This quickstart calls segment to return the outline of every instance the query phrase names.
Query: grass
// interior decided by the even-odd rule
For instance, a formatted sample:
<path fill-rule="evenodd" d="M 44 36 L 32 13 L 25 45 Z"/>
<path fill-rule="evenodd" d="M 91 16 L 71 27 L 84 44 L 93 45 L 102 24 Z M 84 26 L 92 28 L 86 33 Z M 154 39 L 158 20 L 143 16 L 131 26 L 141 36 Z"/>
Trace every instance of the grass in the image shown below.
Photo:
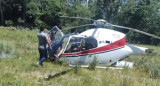
<path fill-rule="evenodd" d="M 15 54 L 14 58 L 0 58 L 0 86 L 53 86 L 159 86 L 160 84 L 160 58 L 159 54 L 151 55 L 153 54 L 143 55 L 134 55 L 130 56 L 124 60 L 133 61 L 135 64 L 134 69 L 132 69 L 124 68 L 123 70 L 101 69 L 96 69 L 92 71 L 86 68 L 80 68 L 76 67 L 74 71 L 70 71 L 67 73 L 63 75 L 47 80 L 43 79 L 49 75 L 53 75 L 69 69 L 71 69 L 71 68 L 65 65 L 53 64 L 55 63 L 49 62 L 44 62 L 44 68 L 39 67 L 35 64 L 38 60 L 37 39 L 37 34 L 38 30 L 37 29 L 33 30 L 29 30 L 19 29 L 12 27 L 0 27 L 0 46 L 4 47 L 0 47 L 0 50 L 7 52 L 9 52 Z M 160 47 L 158 46 L 143 45 L 139 45 L 137 46 L 142 46 L 154 49 L 155 52 L 159 53 L 160 51 Z"/>

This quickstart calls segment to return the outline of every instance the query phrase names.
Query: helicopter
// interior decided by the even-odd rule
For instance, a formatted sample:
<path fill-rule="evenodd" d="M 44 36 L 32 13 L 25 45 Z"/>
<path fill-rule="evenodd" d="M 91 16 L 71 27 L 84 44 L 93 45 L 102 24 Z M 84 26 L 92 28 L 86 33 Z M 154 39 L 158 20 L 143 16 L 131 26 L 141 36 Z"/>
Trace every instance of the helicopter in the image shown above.
<path fill-rule="evenodd" d="M 157 36 L 152 34 L 141 31 L 140 30 L 128 27 L 116 25 L 109 23 L 102 19 L 97 20 L 87 19 L 89 18 L 73 17 L 62 16 L 60 17 L 67 18 L 76 18 L 90 20 L 95 22 L 92 24 L 88 24 L 74 27 L 66 29 L 67 30 L 79 27 L 89 26 L 92 25 L 96 26 L 95 28 L 89 29 L 78 34 L 74 33 L 69 34 L 65 35 L 63 33 L 57 26 L 55 26 L 50 30 L 49 34 L 51 42 L 52 50 L 49 51 L 49 58 L 53 60 L 57 59 L 56 58 L 55 54 L 56 56 L 58 54 L 60 50 L 60 47 L 63 43 L 64 48 L 61 57 L 58 59 L 62 59 L 66 61 L 70 64 L 75 64 L 77 63 L 83 65 L 87 65 L 91 63 L 96 59 L 99 65 L 107 64 L 108 65 L 112 65 L 116 63 L 117 63 L 118 66 L 119 61 L 123 60 L 123 59 L 132 54 L 145 54 L 149 49 L 144 47 L 140 47 L 131 45 L 128 45 L 126 42 L 126 36 L 124 33 L 116 31 L 112 29 L 108 29 L 101 26 L 112 26 L 130 30 L 149 36 L 159 39 L 160 39 L 160 37 Z M 126 63 L 122 62 L 124 67 L 127 63 L 129 66 L 130 64 L 130 62 Z M 134 64 L 132 63 L 131 63 L 132 66 Z"/>

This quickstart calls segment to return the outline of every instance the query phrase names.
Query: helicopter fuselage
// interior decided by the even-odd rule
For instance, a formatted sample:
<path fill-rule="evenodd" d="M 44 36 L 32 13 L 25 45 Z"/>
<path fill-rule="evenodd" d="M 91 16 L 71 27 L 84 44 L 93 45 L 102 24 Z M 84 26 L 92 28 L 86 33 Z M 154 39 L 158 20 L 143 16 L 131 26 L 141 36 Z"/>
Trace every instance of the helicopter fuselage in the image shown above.
<path fill-rule="evenodd" d="M 52 46 L 53 52 L 49 52 L 52 54 L 50 55 L 56 54 L 59 49 L 60 46 L 65 46 L 63 50 L 64 50 L 60 58 L 60 60 L 64 60 L 71 64 L 77 64 L 75 63 L 84 64 L 88 64 L 94 61 L 95 59 L 98 63 L 99 64 L 105 64 L 110 65 L 118 61 L 123 59 L 131 54 L 144 54 L 147 49 L 147 48 L 138 47 L 134 46 L 126 45 L 126 35 L 120 32 L 109 29 L 101 28 L 97 28 L 95 29 L 90 29 L 83 32 L 79 34 L 75 34 L 63 35 L 58 38 L 52 42 Z M 62 32 L 58 29 L 56 31 L 57 27 L 55 27 L 50 31 L 54 32 L 59 31 L 60 34 Z M 54 30 L 55 28 L 55 31 Z"/>
<path fill-rule="evenodd" d="M 124 58 L 132 53 L 132 51 L 126 44 L 126 39 L 125 34 L 112 30 L 108 29 L 100 28 L 96 29 L 91 29 L 83 32 L 78 35 L 72 35 L 70 38 L 70 39 L 76 37 L 81 37 L 85 40 L 85 41 L 84 46 L 86 42 L 89 42 L 88 46 L 87 43 L 85 47 L 86 48 L 88 48 L 86 47 L 92 45 L 95 47 L 90 47 L 89 49 L 82 49 L 75 52 L 66 52 L 67 50 L 67 46 L 63 54 L 62 55 L 62 59 L 65 59 L 67 62 L 75 64 L 76 63 L 86 64 L 91 63 L 95 58 L 99 64 L 108 64 L 110 65 Z M 87 40 L 84 39 L 90 38 L 91 39 Z M 69 44 L 66 45 L 69 45 L 72 42 L 68 42 Z"/>

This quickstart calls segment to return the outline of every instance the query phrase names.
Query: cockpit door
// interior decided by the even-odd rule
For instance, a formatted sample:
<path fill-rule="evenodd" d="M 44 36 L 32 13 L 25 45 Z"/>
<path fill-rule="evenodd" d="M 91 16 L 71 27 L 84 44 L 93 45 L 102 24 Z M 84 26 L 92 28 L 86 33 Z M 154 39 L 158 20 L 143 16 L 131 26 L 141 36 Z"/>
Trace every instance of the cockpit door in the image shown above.
<path fill-rule="evenodd" d="M 53 42 L 58 38 L 64 35 L 61 31 L 57 26 L 55 26 L 50 30 L 49 35 L 50 33 L 50 38 L 51 42 Z"/>
<path fill-rule="evenodd" d="M 83 41 L 83 37 L 70 37 L 68 42 L 64 51 L 64 53 L 73 53 L 81 51 L 81 47 L 83 42 L 81 41 Z"/>
<path fill-rule="evenodd" d="M 69 37 L 67 37 L 63 39 L 63 45 L 61 46 L 65 46 L 64 47 L 63 54 L 66 49 L 68 45 L 71 38 L 71 36 Z"/>

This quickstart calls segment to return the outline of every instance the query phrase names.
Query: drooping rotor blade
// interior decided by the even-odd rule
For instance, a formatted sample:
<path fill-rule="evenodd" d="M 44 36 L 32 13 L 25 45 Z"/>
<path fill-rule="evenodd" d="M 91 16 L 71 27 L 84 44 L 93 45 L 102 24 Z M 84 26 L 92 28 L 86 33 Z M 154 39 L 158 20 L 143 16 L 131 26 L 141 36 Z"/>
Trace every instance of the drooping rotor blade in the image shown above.
<path fill-rule="evenodd" d="M 67 28 L 62 30 L 62 31 L 69 30 L 75 28 L 88 26 L 95 25 L 93 24 L 86 24 L 84 25 L 79 26 L 69 27 Z"/>
<path fill-rule="evenodd" d="M 81 19 L 86 20 L 95 21 L 95 20 L 88 18 L 79 17 L 75 17 L 63 16 L 59 16 L 63 18 L 68 18 L 77 19 Z"/>
<path fill-rule="evenodd" d="M 128 27 L 123 26 L 115 25 L 108 23 L 108 24 L 112 26 L 121 28 L 131 30 L 145 35 L 150 36 L 155 38 L 160 39 L 160 37 L 146 32 L 136 29 Z"/>

